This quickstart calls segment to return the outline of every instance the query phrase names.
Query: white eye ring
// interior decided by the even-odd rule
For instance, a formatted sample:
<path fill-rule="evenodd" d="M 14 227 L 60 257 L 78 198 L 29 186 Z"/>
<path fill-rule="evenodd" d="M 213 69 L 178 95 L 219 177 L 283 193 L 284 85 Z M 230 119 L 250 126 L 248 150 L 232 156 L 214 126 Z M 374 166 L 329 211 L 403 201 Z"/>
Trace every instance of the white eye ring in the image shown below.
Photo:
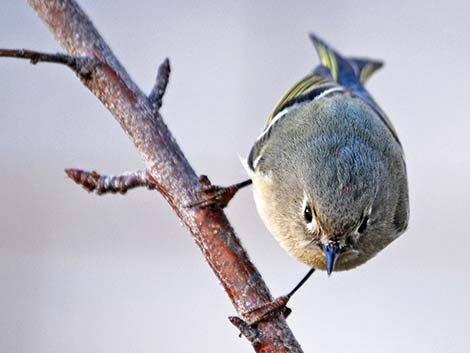
<path fill-rule="evenodd" d="M 362 234 L 366 229 L 368 225 L 369 217 L 366 215 L 362 218 L 361 222 L 357 228 L 356 231 L 358 234 Z"/>
<path fill-rule="evenodd" d="M 318 227 L 316 218 L 312 208 L 308 202 L 308 198 L 305 196 L 303 201 L 302 203 L 301 214 L 302 218 L 304 221 L 307 229 L 309 233 L 313 233 L 316 232 Z"/>
<path fill-rule="evenodd" d="M 367 228 L 370 222 L 370 217 L 372 210 L 372 206 L 370 206 L 367 211 L 368 212 L 364 212 L 363 216 L 360 223 L 359 224 L 356 229 L 355 233 L 359 235 L 363 235 L 362 234 Z"/>
<path fill-rule="evenodd" d="M 313 221 L 313 216 L 312 212 L 311 207 L 307 204 L 304 209 L 304 218 L 308 225 L 309 224 Z"/>

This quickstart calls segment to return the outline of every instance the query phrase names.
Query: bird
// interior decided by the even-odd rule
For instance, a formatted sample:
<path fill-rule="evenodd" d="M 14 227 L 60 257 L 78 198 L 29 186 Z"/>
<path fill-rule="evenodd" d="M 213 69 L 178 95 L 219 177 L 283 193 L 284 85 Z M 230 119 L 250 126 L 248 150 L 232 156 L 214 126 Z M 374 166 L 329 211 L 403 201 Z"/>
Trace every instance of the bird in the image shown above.
<path fill-rule="evenodd" d="M 245 165 L 249 179 L 227 187 L 209 186 L 205 191 L 210 197 L 197 201 L 195 205 L 217 204 L 224 207 L 239 189 L 251 184 L 258 213 L 269 231 L 288 253 L 311 269 L 300 285 L 316 270 L 324 270 L 329 276 L 335 271 L 350 270 L 368 261 L 401 235 L 407 229 L 409 217 L 409 204 L 407 174 L 403 148 L 396 131 L 388 117 L 365 88 L 366 81 L 384 64 L 379 60 L 344 56 L 315 34 L 310 34 L 310 38 L 319 56 L 320 64 L 282 96 L 270 115 L 264 128 L 249 152 Z"/>

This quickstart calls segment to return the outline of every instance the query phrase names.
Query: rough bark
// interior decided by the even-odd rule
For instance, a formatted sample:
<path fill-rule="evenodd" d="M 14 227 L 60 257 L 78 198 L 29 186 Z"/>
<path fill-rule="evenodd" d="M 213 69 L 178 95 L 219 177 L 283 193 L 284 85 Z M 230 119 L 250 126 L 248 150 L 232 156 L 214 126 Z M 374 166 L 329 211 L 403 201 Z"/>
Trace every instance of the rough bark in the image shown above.
<path fill-rule="evenodd" d="M 119 62 L 89 19 L 73 0 L 28 0 L 28 2 L 46 24 L 67 54 L 74 57 L 91 59 L 93 65 L 90 75 L 77 74 L 82 82 L 110 111 L 134 144 L 146 165 L 148 175 L 157 189 L 165 198 L 193 237 L 207 261 L 227 293 L 237 312 L 241 316 L 252 308 L 266 303 L 272 300 L 270 293 L 261 276 L 252 263 L 222 211 L 217 208 L 189 208 L 184 206 L 195 201 L 198 187 L 198 178 L 165 124 L 158 110 L 166 85 L 157 87 L 152 95 L 152 100 L 139 89 Z M 243 332 L 257 352 L 301 352 L 301 348 L 281 315 L 276 315 L 268 320 L 251 327 L 245 327 Z M 238 328 L 243 328 L 241 321 L 231 320 Z"/>

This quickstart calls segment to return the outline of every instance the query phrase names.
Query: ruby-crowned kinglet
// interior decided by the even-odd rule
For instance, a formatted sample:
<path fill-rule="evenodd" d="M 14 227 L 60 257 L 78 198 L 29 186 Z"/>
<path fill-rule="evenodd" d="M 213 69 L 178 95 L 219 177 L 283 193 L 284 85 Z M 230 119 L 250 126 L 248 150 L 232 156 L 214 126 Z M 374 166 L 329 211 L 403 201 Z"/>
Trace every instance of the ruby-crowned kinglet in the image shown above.
<path fill-rule="evenodd" d="M 369 260 L 406 230 L 409 212 L 406 170 L 402 146 L 390 121 L 366 90 L 364 84 L 373 72 L 382 66 L 381 62 L 371 60 L 344 57 L 316 36 L 310 35 L 321 61 L 321 65 L 287 92 L 274 109 L 263 131 L 252 148 L 247 161 L 247 170 L 253 183 L 255 200 L 260 215 L 266 226 L 285 250 L 303 263 L 317 269 L 326 270 L 329 274 L 334 270 L 349 270 Z"/>
<path fill-rule="evenodd" d="M 384 64 L 374 60 L 344 57 L 312 33 L 311 38 L 320 58 L 321 65 L 287 92 L 273 110 L 263 131 L 254 144 L 247 159 L 246 168 L 251 179 L 225 188 L 210 186 L 204 190 L 210 197 L 194 202 L 191 206 L 216 204 L 224 207 L 237 190 L 252 183 L 258 211 L 266 226 L 287 252 L 314 269 L 326 270 L 329 275 L 334 270 L 349 270 L 369 260 L 406 230 L 409 214 L 407 179 L 402 146 L 390 121 L 364 87 L 365 81 Z M 299 286 L 312 274 L 312 269 Z"/>

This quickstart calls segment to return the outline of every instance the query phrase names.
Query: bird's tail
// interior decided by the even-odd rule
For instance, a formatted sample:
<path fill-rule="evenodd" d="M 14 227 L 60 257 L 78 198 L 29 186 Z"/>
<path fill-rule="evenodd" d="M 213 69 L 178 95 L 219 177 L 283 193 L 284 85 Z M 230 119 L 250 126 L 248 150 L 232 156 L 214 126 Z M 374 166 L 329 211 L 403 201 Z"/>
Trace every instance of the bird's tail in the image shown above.
<path fill-rule="evenodd" d="M 337 51 L 313 33 L 309 35 L 320 58 L 321 65 L 329 69 L 333 79 L 339 83 L 347 87 L 356 83 L 365 84 L 372 74 L 383 66 L 383 62 L 364 58 L 348 58 L 344 57 Z"/>

